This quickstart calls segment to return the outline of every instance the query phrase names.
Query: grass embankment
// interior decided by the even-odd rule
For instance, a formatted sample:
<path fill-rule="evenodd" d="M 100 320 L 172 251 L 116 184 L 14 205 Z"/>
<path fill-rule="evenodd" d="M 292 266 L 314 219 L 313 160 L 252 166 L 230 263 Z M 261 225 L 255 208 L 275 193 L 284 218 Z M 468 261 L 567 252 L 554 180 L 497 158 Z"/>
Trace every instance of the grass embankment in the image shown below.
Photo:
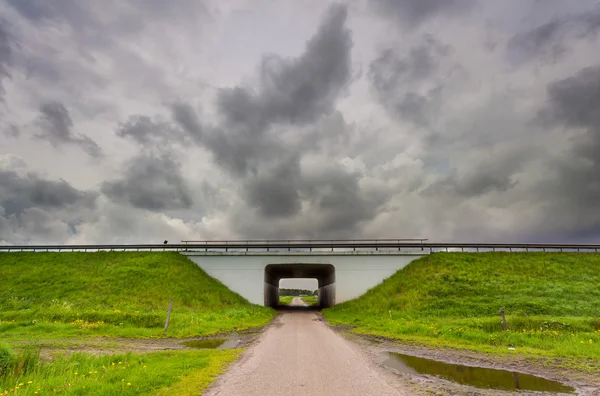
<path fill-rule="evenodd" d="M 0 395 L 52 395 L 56 394 L 75 395 L 91 394 L 112 395 L 186 395 L 197 395 L 231 362 L 239 355 L 240 350 L 222 350 L 176 351 L 156 352 L 145 354 L 133 354 L 102 356 L 94 356 L 87 354 L 74 354 L 70 356 L 61 356 L 50 362 L 39 364 L 35 359 L 24 364 L 20 362 L 19 356 L 15 356 L 14 361 L 3 366 L 2 356 L 8 350 L 0 345 L 0 372 L 4 366 L 6 372 L 0 376 Z"/>
<path fill-rule="evenodd" d="M 240 350 L 172 351 L 118 355 L 118 347 L 105 350 L 106 356 L 79 353 L 69 356 L 61 355 L 50 361 L 39 361 L 40 349 L 35 346 L 51 343 L 74 350 L 94 344 L 94 337 L 126 337 L 131 338 L 200 336 L 264 326 L 276 313 L 269 308 L 253 305 L 208 275 L 187 258 L 176 253 L 100 253 L 1 253 L 0 259 L 0 339 L 13 345 L 13 352 L 9 346 L 0 345 L 0 394 L 35 395 L 71 394 L 130 395 L 144 394 L 159 395 L 197 395 L 232 361 L 239 355 Z M 167 308 L 172 297 L 173 305 L 168 332 L 163 332 Z"/>
<path fill-rule="evenodd" d="M 325 310 L 324 314 L 330 323 L 354 326 L 353 332 L 378 335 L 408 342 L 432 346 L 461 348 L 496 353 L 519 353 L 529 356 L 563 358 L 563 364 L 573 364 L 578 368 L 600 371 L 598 360 L 600 356 L 600 255 L 568 253 L 435 253 L 415 261 L 360 297 Z M 505 308 L 508 331 L 504 331 L 499 314 L 500 307 Z M 509 351 L 508 347 L 514 347 L 516 352 Z M 581 358 L 589 359 L 583 364 Z"/>
<path fill-rule="evenodd" d="M 316 296 L 304 296 L 300 298 L 302 299 L 302 301 L 306 303 L 309 306 L 313 306 L 318 304 L 318 297 Z"/>
<path fill-rule="evenodd" d="M 0 253 L 0 337 L 6 339 L 58 338 L 84 336 L 152 337 L 157 336 L 182 337 L 199 336 L 258 327 L 266 324 L 274 316 L 274 311 L 269 308 L 251 304 L 208 275 L 186 257 L 176 253 L 145 253 L 100 252 L 92 253 Z M 171 296 L 174 300 L 168 333 L 163 332 L 168 304 Z"/>

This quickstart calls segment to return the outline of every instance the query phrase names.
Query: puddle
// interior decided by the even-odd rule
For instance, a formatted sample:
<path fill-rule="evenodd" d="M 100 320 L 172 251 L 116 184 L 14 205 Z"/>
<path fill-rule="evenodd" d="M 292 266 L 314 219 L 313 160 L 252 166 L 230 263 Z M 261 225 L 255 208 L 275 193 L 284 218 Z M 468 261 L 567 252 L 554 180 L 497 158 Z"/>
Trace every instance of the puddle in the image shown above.
<path fill-rule="evenodd" d="M 531 375 L 502 370 L 467 366 L 446 363 L 428 359 L 396 353 L 389 353 L 389 358 L 383 362 L 384 365 L 404 373 L 433 375 L 461 384 L 481 388 L 515 391 L 520 390 L 560 393 L 574 393 L 575 389 L 558 382 Z"/>
<path fill-rule="evenodd" d="M 227 341 L 226 339 L 200 339 L 196 340 L 191 340 L 183 342 L 181 344 L 190 348 L 201 349 L 215 349 L 219 347 Z"/>

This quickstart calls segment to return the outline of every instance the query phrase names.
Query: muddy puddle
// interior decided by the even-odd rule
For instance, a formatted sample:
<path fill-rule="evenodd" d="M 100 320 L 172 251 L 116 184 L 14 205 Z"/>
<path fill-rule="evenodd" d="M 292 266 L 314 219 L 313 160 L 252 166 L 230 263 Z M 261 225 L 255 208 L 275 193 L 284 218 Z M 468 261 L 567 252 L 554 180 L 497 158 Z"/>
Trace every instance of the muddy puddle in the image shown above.
<path fill-rule="evenodd" d="M 231 349 L 236 348 L 239 344 L 241 340 L 235 339 L 215 339 L 207 338 L 209 339 L 204 339 L 188 340 L 180 344 L 189 348 L 200 349 Z"/>
<path fill-rule="evenodd" d="M 569 394 L 575 393 L 575 389 L 562 383 L 531 375 L 504 370 L 477 367 L 451 364 L 429 359 L 391 352 L 388 352 L 388 357 L 383 363 L 383 365 L 403 373 L 416 374 L 423 374 L 435 376 L 464 385 L 472 386 L 477 388 L 516 391 L 520 390 Z"/>

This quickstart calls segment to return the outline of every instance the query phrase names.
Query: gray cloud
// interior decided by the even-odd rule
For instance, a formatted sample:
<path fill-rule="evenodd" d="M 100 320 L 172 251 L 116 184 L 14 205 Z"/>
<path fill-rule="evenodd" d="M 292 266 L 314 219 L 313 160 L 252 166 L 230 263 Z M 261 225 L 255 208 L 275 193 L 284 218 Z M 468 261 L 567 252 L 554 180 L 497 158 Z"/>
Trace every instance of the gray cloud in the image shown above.
<path fill-rule="evenodd" d="M 140 115 L 131 116 L 124 122 L 118 126 L 116 133 L 119 137 L 129 138 L 143 146 L 147 146 L 156 145 L 160 147 L 167 147 L 175 143 L 180 143 L 186 140 L 186 135 L 180 129 L 175 127 L 169 122 L 158 120 L 154 120 L 147 116 Z"/>
<path fill-rule="evenodd" d="M 254 214 L 245 210 L 234 214 L 232 221 L 236 231 L 243 235 L 252 235 L 257 238 L 285 235 L 290 238 L 307 237 L 311 238 L 354 237 L 361 234 L 361 225 L 375 217 L 390 198 L 390 192 L 385 189 L 360 187 L 361 175 L 347 170 L 335 165 L 324 165 L 313 169 L 304 169 L 301 174 L 290 175 L 295 179 L 295 183 L 277 183 L 278 176 L 291 176 L 274 173 L 268 187 L 263 183 L 264 193 L 256 204 L 260 211 Z M 270 213 L 266 213 L 268 203 L 276 205 L 277 209 Z M 272 192 L 284 202 L 271 200 L 268 194 Z"/>
<path fill-rule="evenodd" d="M 575 235 L 581 237 L 589 237 L 595 231 L 596 237 L 600 228 L 600 185 L 598 177 L 600 173 L 600 115 L 598 111 L 600 104 L 600 66 L 583 68 L 573 76 L 550 83 L 547 88 L 548 102 L 538 115 L 542 127 L 549 130 L 556 128 L 563 130 L 567 128 L 580 132 L 573 135 L 569 142 L 571 146 L 566 146 L 562 155 L 548 158 L 545 163 L 548 176 L 537 186 L 535 192 L 541 204 L 551 216 L 545 217 L 541 223 L 546 230 L 550 230 L 555 235 Z M 580 233 L 587 229 L 587 236 Z"/>
<path fill-rule="evenodd" d="M 1 104 L 0 145 L 4 153 L 20 154 L 29 165 L 0 155 L 0 206 L 0 242 L 116 243 L 209 238 L 340 238 L 422 236 L 435 240 L 522 241 L 600 236 L 600 186 L 600 136 L 598 124 L 598 67 L 572 72 L 594 63 L 600 14 L 590 0 L 573 3 L 528 1 L 491 2 L 439 0 L 366 0 L 373 13 L 365 13 L 364 2 L 331 5 L 324 15 L 295 3 L 270 6 L 264 2 L 231 2 L 178 0 L 175 7 L 158 0 L 54 1 L 0 0 L 0 13 L 10 24 L 0 24 L 0 79 L 9 94 Z M 101 161 L 76 162 L 82 148 L 94 155 L 99 146 L 84 135 L 94 138 L 107 154 Z M 60 157 L 44 142 L 22 138 L 34 134 L 60 148 Z M 119 165 L 113 161 L 131 154 L 132 147 L 125 140 L 135 143 L 136 154 Z M 27 166 L 51 176 L 26 175 Z M 99 194 L 77 189 L 98 184 Z M 502 57 L 520 68 L 505 67 Z M 355 72 L 366 64 L 365 74 Z"/>
<path fill-rule="evenodd" d="M 245 182 L 244 193 L 249 205 L 258 209 L 261 215 L 267 217 L 287 217 L 295 215 L 299 212 L 302 203 L 300 194 L 298 190 L 301 177 L 301 172 L 300 167 L 296 159 L 290 159 L 287 163 L 281 164 L 272 169 L 261 173 L 257 176 L 248 178 Z"/>
<path fill-rule="evenodd" d="M 258 163 L 269 157 L 278 144 L 277 140 L 267 135 L 268 128 L 275 124 L 302 125 L 316 121 L 320 117 L 334 111 L 334 104 L 350 80 L 351 74 L 351 63 L 350 54 L 352 43 L 350 31 L 345 25 L 347 14 L 347 8 L 340 4 L 333 4 L 327 11 L 316 34 L 307 42 L 305 50 L 298 58 L 284 59 L 276 55 L 264 56 L 260 66 L 259 86 L 255 89 L 240 87 L 220 89 L 218 93 L 217 105 L 224 122 L 203 139 L 203 143 L 213 152 L 216 162 L 238 174 L 244 174 L 250 167 L 255 169 Z M 189 134 L 201 135 L 201 128 L 192 116 L 182 117 L 174 117 Z"/>
<path fill-rule="evenodd" d="M 551 83 L 548 87 L 548 106 L 540 112 L 540 118 L 544 125 L 556 124 L 585 130 L 585 134 L 576 137 L 568 160 L 557 164 L 561 175 L 560 184 L 562 190 L 576 203 L 583 203 L 600 209 L 600 188 L 597 181 L 600 173 L 600 111 L 600 66 L 581 69 L 575 76 Z"/>
<path fill-rule="evenodd" d="M 372 219 L 378 212 L 380 208 L 389 198 L 389 193 L 385 191 L 370 191 L 359 185 L 360 175 L 340 168 L 331 166 L 313 174 L 307 175 L 302 185 L 302 192 L 312 206 L 319 217 L 319 227 L 314 233 L 351 235 L 357 231 L 357 227 L 364 221 Z"/>
<path fill-rule="evenodd" d="M 396 49 L 384 49 L 375 60 L 370 64 L 368 76 L 379 100 L 389 113 L 394 117 L 409 121 L 418 126 L 423 127 L 428 127 L 440 106 L 443 83 L 435 81 L 440 69 L 440 63 L 450 55 L 451 47 L 444 45 L 430 35 L 424 37 L 422 43 L 409 49 L 406 54 L 402 54 Z"/>
<path fill-rule="evenodd" d="M 107 196 L 115 201 L 127 203 L 133 207 L 155 211 L 179 209 L 186 209 L 192 206 L 193 200 L 186 182 L 181 174 L 181 165 L 171 156 L 164 154 L 159 156 L 148 154 L 142 154 L 126 164 L 127 168 L 122 179 L 104 182 L 101 187 L 101 191 Z"/>
<path fill-rule="evenodd" d="M 568 39 L 580 39 L 587 38 L 596 39 L 600 28 L 600 7 L 596 7 L 596 9 L 582 13 L 562 16 L 556 18 L 544 24 L 535 27 L 531 29 L 516 33 L 507 43 L 506 48 L 506 54 L 509 60 L 519 66 L 525 62 L 540 58 L 551 62 L 555 62 L 569 50 Z"/>
<path fill-rule="evenodd" d="M 560 123 L 566 126 L 578 128 L 588 128 L 592 131 L 597 131 L 600 135 L 600 66 L 583 68 L 575 75 L 562 80 L 551 83 L 548 87 L 548 99 L 549 103 L 548 107 L 541 112 L 540 115 L 544 121 Z"/>
<path fill-rule="evenodd" d="M 435 197 L 448 196 L 452 197 L 471 198 L 493 193 L 502 194 L 515 187 L 517 183 L 515 176 L 532 157 L 538 153 L 529 147 L 516 148 L 504 153 L 488 154 L 468 159 L 466 168 L 458 170 L 454 169 L 451 173 L 430 185 L 422 192 L 423 196 Z"/>
<path fill-rule="evenodd" d="M 328 9 L 317 33 L 307 42 L 305 51 L 300 57 L 293 59 L 283 59 L 276 55 L 264 56 L 260 68 L 260 86 L 256 95 L 243 88 L 226 89 L 220 92 L 219 108 L 229 123 L 236 124 L 251 124 L 250 131 L 261 131 L 270 123 L 282 122 L 294 124 L 303 124 L 314 121 L 322 115 L 333 111 L 333 105 L 350 78 L 351 74 L 350 53 L 352 46 L 350 31 L 345 25 L 347 17 L 347 8 L 340 4 L 335 4 Z"/>
<path fill-rule="evenodd" d="M 53 181 L 44 179 L 35 174 L 31 173 L 24 176 L 19 175 L 17 172 L 8 170 L 0 170 L 0 206 L 3 207 L 5 216 L 22 213 L 26 209 L 36 207 L 46 210 L 55 210 L 67 208 L 73 206 L 81 206 L 92 207 L 96 196 L 94 193 L 81 191 L 74 188 L 64 180 L 60 181 Z"/>
<path fill-rule="evenodd" d="M 41 105 L 40 110 L 40 115 L 37 122 L 41 132 L 35 136 L 48 141 L 54 146 L 59 147 L 66 144 L 72 144 L 78 146 L 91 156 L 96 157 L 102 156 L 102 150 L 93 140 L 86 136 L 78 134 L 73 131 L 73 123 L 68 110 L 62 103 L 56 102 L 49 102 Z"/>
<path fill-rule="evenodd" d="M 370 0 L 371 6 L 379 13 L 383 16 L 395 20 L 408 27 L 413 28 L 429 20 L 436 16 L 441 16 L 452 17 L 463 14 L 471 9 L 476 2 L 473 0 Z"/>
<path fill-rule="evenodd" d="M 9 66 L 11 58 L 13 42 L 14 39 L 9 32 L 6 25 L 7 25 L 4 20 L 0 19 L 0 101 L 4 98 L 5 91 L 2 83 L 5 78 L 10 78 Z"/>
<path fill-rule="evenodd" d="M 203 134 L 203 128 L 199 119 L 195 111 L 189 104 L 181 103 L 176 103 L 171 106 L 173 120 L 181 126 L 185 132 L 191 136 L 193 140 L 197 141 L 201 141 Z"/>

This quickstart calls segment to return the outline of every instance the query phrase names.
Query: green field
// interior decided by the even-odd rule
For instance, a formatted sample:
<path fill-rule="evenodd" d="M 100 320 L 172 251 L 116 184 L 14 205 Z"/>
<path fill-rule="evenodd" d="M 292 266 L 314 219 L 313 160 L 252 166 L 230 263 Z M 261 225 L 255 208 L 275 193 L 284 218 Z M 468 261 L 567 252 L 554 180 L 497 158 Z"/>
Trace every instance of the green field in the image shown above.
<path fill-rule="evenodd" d="M 600 371 L 598 360 L 600 356 L 600 254 L 560 253 L 435 253 L 415 261 L 357 299 L 346 302 L 324 311 L 325 318 L 332 324 L 352 326 L 354 332 L 381 336 L 428 346 L 460 348 L 503 354 L 511 353 L 556 358 L 573 358 L 578 367 Z M 505 308 L 508 331 L 504 331 L 499 314 L 500 307 Z M 515 348 L 514 352 L 508 350 L 509 346 Z"/>
<path fill-rule="evenodd" d="M 275 314 L 275 310 L 250 303 L 208 275 L 186 257 L 176 253 L 146 253 L 101 252 L 97 253 L 1 253 L 0 258 L 0 338 L 6 345 L 0 345 L 0 394 L 35 395 L 69 394 L 132 395 L 143 394 L 166 395 L 198 395 L 226 365 L 239 355 L 240 350 L 167 351 L 138 354 L 116 355 L 123 340 L 116 337 L 156 339 L 167 337 L 179 338 L 209 335 L 260 327 L 268 323 Z M 98 344 L 99 337 L 116 340 L 102 351 L 106 356 L 97 356 L 87 353 L 54 356 L 52 360 L 40 360 L 40 345 L 54 345 L 63 350 L 77 351 Z M 172 297 L 173 305 L 168 332 L 163 331 L 169 302 Z"/>
<path fill-rule="evenodd" d="M 301 297 L 302 300 L 303 301 L 309 306 L 313 306 L 318 304 L 318 296 L 305 296 Z"/>
<path fill-rule="evenodd" d="M 294 297 L 295 296 L 280 296 L 279 299 L 279 304 L 282 305 L 289 305 L 292 301 Z"/>

